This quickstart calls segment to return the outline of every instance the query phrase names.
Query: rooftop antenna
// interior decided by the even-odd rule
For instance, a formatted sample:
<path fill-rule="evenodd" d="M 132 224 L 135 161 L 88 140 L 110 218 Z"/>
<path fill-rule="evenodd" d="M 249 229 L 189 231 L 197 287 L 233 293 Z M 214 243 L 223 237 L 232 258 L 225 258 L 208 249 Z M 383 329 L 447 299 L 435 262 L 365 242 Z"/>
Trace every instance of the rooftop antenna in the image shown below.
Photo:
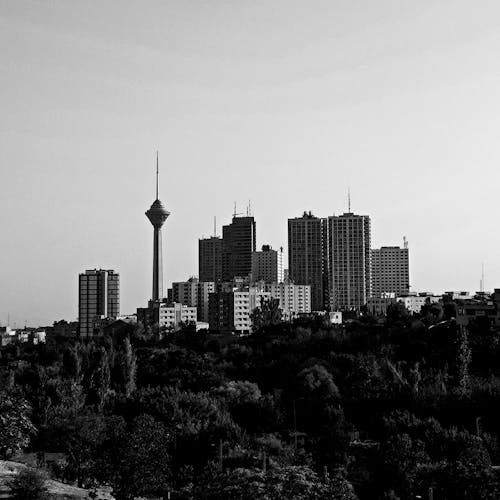
<path fill-rule="evenodd" d="M 234 201 L 234 204 L 233 217 L 236 217 L 237 208 L 236 205 L 236 201 Z"/>
<path fill-rule="evenodd" d="M 159 191 L 158 193 L 159 179 L 159 166 L 158 155 L 158 151 L 157 149 L 156 156 L 156 198 L 158 201 Z"/>
<path fill-rule="evenodd" d="M 251 204 L 251 200 L 249 200 L 248 204 L 248 208 L 249 216 L 252 216 Z"/>
<path fill-rule="evenodd" d="M 406 236 L 403 236 L 404 249 L 408 249 L 408 242 Z"/>
<path fill-rule="evenodd" d="M 216 216 L 214 216 L 214 237 L 218 236 L 217 235 L 216 230 Z"/>
<path fill-rule="evenodd" d="M 351 213 L 351 201 L 350 186 L 348 189 L 348 213 Z"/>

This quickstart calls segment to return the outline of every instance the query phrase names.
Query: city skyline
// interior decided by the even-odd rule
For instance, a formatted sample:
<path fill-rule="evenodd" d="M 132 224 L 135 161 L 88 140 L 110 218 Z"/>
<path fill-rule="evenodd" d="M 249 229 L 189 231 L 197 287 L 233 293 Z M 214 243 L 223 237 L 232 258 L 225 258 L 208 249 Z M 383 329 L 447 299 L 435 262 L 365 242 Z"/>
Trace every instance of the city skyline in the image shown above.
<path fill-rule="evenodd" d="M 0 40 L 7 49 L 0 57 L 2 82 L 0 130 L 0 225 L 2 232 L 0 306 L 0 323 L 40 325 L 77 317 L 78 292 L 75 277 L 85 268 L 115 269 L 121 276 L 121 311 L 131 313 L 151 295 L 151 227 L 144 215 L 154 184 L 154 153 L 160 149 L 161 195 L 172 214 L 164 230 L 164 284 L 197 275 L 198 239 L 212 234 L 213 215 L 220 225 L 230 223 L 235 198 L 241 209 L 251 200 L 257 227 L 257 245 L 287 246 L 287 218 L 299 217 L 305 209 L 320 217 L 347 212 L 347 188 L 352 187 L 352 212 L 372 217 L 372 248 L 401 244 L 406 235 L 411 251 L 411 283 L 413 291 L 478 290 L 484 261 L 488 291 L 500 284 L 500 267 L 496 256 L 500 238 L 494 231 L 500 154 L 495 132 L 500 128 L 497 55 L 500 41 L 495 25 L 500 6 L 487 1 L 478 8 L 464 2 L 425 2 L 414 5 L 363 2 L 358 8 L 343 2 L 319 2 L 316 10 L 298 2 L 277 2 L 271 11 L 264 2 L 237 5 L 196 3 L 192 7 L 176 2 L 144 9 L 125 1 L 118 12 L 105 6 L 50 4 L 8 0 L 0 5 Z"/>

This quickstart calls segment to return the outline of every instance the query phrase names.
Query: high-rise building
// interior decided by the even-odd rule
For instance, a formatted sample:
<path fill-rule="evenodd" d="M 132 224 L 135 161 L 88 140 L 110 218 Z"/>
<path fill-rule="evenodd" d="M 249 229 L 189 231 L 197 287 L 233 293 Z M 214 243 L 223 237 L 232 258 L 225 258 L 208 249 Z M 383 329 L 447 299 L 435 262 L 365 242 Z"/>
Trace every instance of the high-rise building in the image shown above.
<path fill-rule="evenodd" d="M 112 270 L 93 269 L 95 270 L 87 270 L 83 273 L 79 275 L 79 333 L 82 338 L 88 337 L 94 335 L 94 326 L 96 321 L 100 318 L 116 318 L 119 314 L 119 275 Z"/>
<path fill-rule="evenodd" d="M 170 214 L 165 208 L 158 197 L 158 183 L 159 179 L 158 156 L 157 152 L 156 163 L 156 198 L 149 210 L 145 213 L 153 226 L 153 273 L 152 300 L 157 301 L 163 299 L 163 278 L 162 255 L 162 246 L 161 229 L 164 223 Z"/>
<path fill-rule="evenodd" d="M 358 309 L 365 305 L 367 300 L 371 293 L 370 262 L 370 243 L 371 233 L 369 216 L 363 215 L 357 215 L 350 212 L 339 216 L 328 217 L 328 243 L 327 247 L 328 259 L 330 306 L 332 310 Z"/>
<path fill-rule="evenodd" d="M 311 285 L 311 307 L 313 311 L 320 311 L 327 308 L 327 281 L 328 277 L 325 247 L 327 242 L 326 229 L 326 219 L 316 217 L 310 212 L 304 212 L 302 217 L 288 219 L 288 278 L 297 285 Z"/>
<path fill-rule="evenodd" d="M 215 292 L 215 282 L 201 282 L 201 280 L 198 284 L 198 298 L 197 307 L 198 317 L 198 321 L 203 322 L 209 322 L 209 300 L 210 294 Z"/>
<path fill-rule="evenodd" d="M 263 245 L 261 251 L 252 252 L 252 281 L 255 282 L 263 281 L 267 283 L 274 283 L 278 282 L 278 252 L 272 249 L 270 245 Z"/>
<path fill-rule="evenodd" d="M 238 217 L 234 215 L 231 224 L 223 226 L 223 245 L 222 268 L 222 277 L 224 281 L 230 281 L 237 277 L 245 277 L 250 275 L 252 268 L 252 254 L 256 248 L 256 224 L 253 216 Z"/>
<path fill-rule="evenodd" d="M 371 262 L 372 296 L 377 298 L 389 293 L 394 293 L 396 297 L 408 294 L 410 289 L 409 272 L 409 251 L 407 245 L 403 248 L 395 246 L 387 246 L 371 250 Z"/>
<path fill-rule="evenodd" d="M 199 241 L 199 278 L 201 282 L 220 282 L 222 279 L 222 266 L 223 240 L 219 237 L 213 236 L 213 237 L 201 239 Z"/>

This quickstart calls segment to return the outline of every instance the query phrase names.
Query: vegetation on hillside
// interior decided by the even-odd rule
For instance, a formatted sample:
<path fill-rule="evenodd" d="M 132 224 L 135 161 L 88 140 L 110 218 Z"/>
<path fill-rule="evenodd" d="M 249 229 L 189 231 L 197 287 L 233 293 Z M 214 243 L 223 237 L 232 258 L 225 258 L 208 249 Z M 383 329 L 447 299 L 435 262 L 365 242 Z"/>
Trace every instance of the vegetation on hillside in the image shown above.
<path fill-rule="evenodd" d="M 84 342 L 52 339 L 45 345 L 11 345 L 0 349 L 0 459 L 27 447 L 36 452 L 64 452 L 67 462 L 51 472 L 58 477 L 89 488 L 97 484 L 111 484 L 118 499 L 171 494 L 173 499 L 295 499 L 342 500 L 426 498 L 432 486 L 435 499 L 499 499 L 500 483 L 494 465 L 500 463 L 500 333 L 481 323 L 460 329 L 452 318 L 452 308 L 425 307 L 420 317 L 411 317 L 399 304 L 390 310 L 385 325 L 368 319 L 337 327 L 321 319 L 281 323 L 274 314 L 256 313 L 260 328 L 251 337 L 227 338 L 187 330 L 164 336 L 148 334 L 142 328 L 113 339 L 102 338 Z"/>

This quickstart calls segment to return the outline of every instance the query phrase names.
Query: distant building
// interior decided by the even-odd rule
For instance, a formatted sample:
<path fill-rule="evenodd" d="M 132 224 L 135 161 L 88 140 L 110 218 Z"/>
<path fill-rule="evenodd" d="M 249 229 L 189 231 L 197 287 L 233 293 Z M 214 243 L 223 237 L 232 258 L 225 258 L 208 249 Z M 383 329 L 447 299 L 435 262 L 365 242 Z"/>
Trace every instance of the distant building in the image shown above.
<path fill-rule="evenodd" d="M 491 295 L 481 292 L 472 297 L 464 292 L 456 293 L 453 299 L 456 304 L 456 320 L 459 325 L 467 326 L 472 322 L 484 322 L 491 326 L 500 326 L 500 289 L 495 289 Z M 446 292 L 450 298 L 450 292 Z"/>
<path fill-rule="evenodd" d="M 93 269 L 95 270 L 87 270 L 83 273 L 79 275 L 79 335 L 83 338 L 94 336 L 94 323 L 97 318 L 116 318 L 119 314 L 120 301 L 119 300 L 119 274 L 112 270 Z"/>
<path fill-rule="evenodd" d="M 447 291 L 442 294 L 448 296 L 451 300 L 456 301 L 460 300 L 465 301 L 470 300 L 474 300 L 474 295 L 467 291 Z"/>
<path fill-rule="evenodd" d="M 64 320 L 53 322 L 53 326 L 47 328 L 47 334 L 57 337 L 65 337 L 72 338 L 77 337 L 78 333 L 79 326 L 79 322 L 77 321 L 68 322 Z"/>
<path fill-rule="evenodd" d="M 197 278 L 193 277 L 185 282 L 176 282 L 172 283 L 172 297 L 167 302 L 177 302 L 188 306 L 197 308 L 197 320 L 203 322 L 208 322 L 209 308 L 209 294 L 215 291 L 215 282 L 200 282 Z"/>
<path fill-rule="evenodd" d="M 215 292 L 215 282 L 201 282 L 201 280 L 198 284 L 198 298 L 197 302 L 198 322 L 206 323 L 208 326 L 209 316 L 209 300 L 210 294 Z"/>
<path fill-rule="evenodd" d="M 261 306 L 261 301 L 270 298 L 271 294 L 257 287 L 246 287 L 248 288 L 236 289 L 230 291 L 224 290 L 220 290 L 214 293 L 210 294 L 209 305 L 209 322 L 211 330 L 217 330 L 221 332 L 234 332 L 242 334 L 248 334 L 252 332 L 253 326 L 251 315 L 256 308 Z"/>
<path fill-rule="evenodd" d="M 328 280 L 325 246 L 327 242 L 327 232 L 326 219 L 316 217 L 310 212 L 304 212 L 302 216 L 288 220 L 288 278 L 297 285 L 309 285 L 311 289 L 311 307 L 315 312 L 327 309 L 327 278 Z"/>
<path fill-rule="evenodd" d="M 368 298 L 371 294 L 370 259 L 371 228 L 369 215 L 357 215 L 349 212 L 339 216 L 328 217 L 328 246 L 329 294 L 331 310 L 358 310 L 366 304 Z"/>
<path fill-rule="evenodd" d="M 426 293 L 421 293 L 419 294 L 411 294 L 404 296 L 397 297 L 397 302 L 403 303 L 407 310 L 411 313 L 415 313 L 416 314 L 420 313 L 422 306 L 428 303 L 439 303 L 442 297 L 443 296 Z"/>
<path fill-rule="evenodd" d="M 367 311 L 369 315 L 376 316 L 386 316 L 389 305 L 397 302 L 396 295 L 395 293 L 382 293 L 381 296 L 376 296 L 375 294 L 367 299 Z"/>
<path fill-rule="evenodd" d="M 198 301 L 198 285 L 199 281 L 196 277 L 192 277 L 184 282 L 172 282 L 172 296 L 171 301 L 179 303 L 193 307 L 197 307 Z"/>
<path fill-rule="evenodd" d="M 394 246 L 386 246 L 379 249 L 371 249 L 372 297 L 382 297 L 383 294 L 393 293 L 397 296 L 406 295 L 410 292 L 409 267 L 409 251 L 407 247 L 402 248 Z"/>
<path fill-rule="evenodd" d="M 223 226 L 223 244 L 222 267 L 222 277 L 224 281 L 230 281 L 237 277 L 245 277 L 250 275 L 252 270 L 252 254 L 256 248 L 256 224 L 253 216 L 239 217 L 234 215 L 231 224 Z"/>
<path fill-rule="evenodd" d="M 197 308 L 173 302 L 173 304 L 161 303 L 159 309 L 159 317 L 158 324 L 160 328 L 164 327 L 175 330 L 179 328 L 183 324 L 187 325 L 192 324 L 196 324 L 197 318 Z"/>
<path fill-rule="evenodd" d="M 270 245 L 263 245 L 261 251 L 252 252 L 252 268 L 251 272 L 252 278 L 252 282 L 257 282 L 262 281 L 266 283 L 278 283 L 278 252 L 272 249 Z"/>
<path fill-rule="evenodd" d="M 222 239 L 214 236 L 214 237 L 199 240 L 199 280 L 202 282 L 220 282 L 222 279 L 222 265 L 223 243 Z"/>
<path fill-rule="evenodd" d="M 175 302 L 170 304 L 165 298 L 163 301 L 149 301 L 147 308 L 137 308 L 137 322 L 141 324 L 145 327 L 154 328 L 154 327 L 165 328 L 172 330 L 178 330 L 184 325 L 196 324 L 197 318 L 197 308 Z"/>
<path fill-rule="evenodd" d="M 288 321 L 302 314 L 309 313 L 311 312 L 311 289 L 310 285 L 298 285 L 291 283 L 274 283 L 272 284 L 266 284 L 263 286 L 263 290 L 270 293 L 271 297 L 279 300 L 279 306 L 282 311 L 283 317 L 284 320 Z"/>
<path fill-rule="evenodd" d="M 28 328 L 13 330 L 9 326 L 5 327 L 0 327 L 0 346 L 4 346 L 13 343 L 25 343 L 29 342 L 35 345 L 46 342 L 46 332 L 44 329 L 36 328 Z"/>

